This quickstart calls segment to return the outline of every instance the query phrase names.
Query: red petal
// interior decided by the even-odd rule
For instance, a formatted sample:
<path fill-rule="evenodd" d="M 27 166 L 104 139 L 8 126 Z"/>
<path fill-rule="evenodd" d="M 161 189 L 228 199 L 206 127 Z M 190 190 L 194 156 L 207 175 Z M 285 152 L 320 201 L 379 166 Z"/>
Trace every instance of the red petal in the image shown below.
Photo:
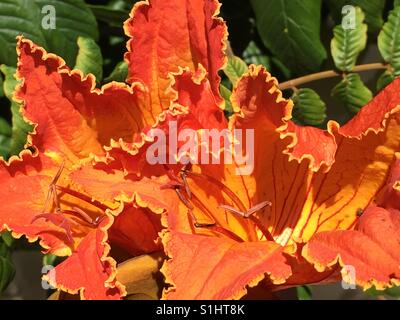
<path fill-rule="evenodd" d="M 225 61 L 224 48 L 227 35 L 226 27 L 222 19 L 215 17 L 219 12 L 219 3 L 215 0 L 176 0 L 172 1 L 156 0 L 137 3 L 130 14 L 131 18 L 127 20 L 124 27 L 126 34 L 132 38 L 128 43 L 128 52 L 125 57 L 129 64 L 128 82 L 143 81 L 150 90 L 153 115 L 159 115 L 161 105 L 164 110 L 169 107 L 173 93 L 168 90 L 171 84 L 170 72 L 178 72 L 179 67 L 188 67 L 195 72 L 201 64 L 208 72 L 212 89 L 216 97 L 219 97 L 219 85 L 220 79 L 218 72 L 223 66 Z"/>

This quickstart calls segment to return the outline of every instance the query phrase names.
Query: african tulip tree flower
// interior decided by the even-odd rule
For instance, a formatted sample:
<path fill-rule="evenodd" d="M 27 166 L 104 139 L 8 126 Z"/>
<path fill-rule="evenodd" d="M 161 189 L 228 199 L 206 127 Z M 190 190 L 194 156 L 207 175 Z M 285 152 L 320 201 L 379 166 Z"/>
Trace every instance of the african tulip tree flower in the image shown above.
<path fill-rule="evenodd" d="M 338 265 L 351 265 L 356 269 L 356 283 L 365 288 L 374 285 L 380 289 L 399 283 L 399 191 L 398 187 L 400 134 L 398 90 L 399 80 L 392 83 L 360 112 L 353 120 L 343 127 L 334 122 L 328 124 L 328 130 L 296 126 L 291 120 L 292 101 L 282 98 L 276 82 L 263 68 L 251 66 L 249 72 L 238 83 L 231 98 L 236 111 L 228 124 L 220 115 L 222 111 L 212 98 L 211 86 L 206 78 L 186 72 L 176 77 L 175 89 L 178 95 L 175 113 L 170 112 L 156 125 L 166 131 L 168 121 L 175 119 L 181 129 L 191 125 L 197 129 L 200 124 L 205 128 L 219 119 L 218 128 L 255 128 L 255 168 L 253 174 L 246 176 L 236 176 L 234 164 L 180 166 L 163 169 L 161 165 L 152 166 L 142 160 L 152 139 L 147 139 L 136 155 L 120 153 L 108 162 L 86 164 L 71 174 L 71 179 L 93 197 L 102 201 L 117 199 L 132 199 L 141 191 L 141 204 L 157 212 L 164 211 L 164 223 L 167 227 L 161 236 L 168 258 L 162 269 L 168 283 L 173 285 L 164 292 L 164 297 L 170 299 L 220 299 L 239 298 L 245 294 L 247 286 L 255 286 L 263 280 L 262 285 L 274 290 L 294 285 L 334 281 L 338 280 Z M 140 180 L 160 185 L 156 197 L 153 189 L 141 189 Z M 205 119 L 201 117 L 200 108 L 210 115 Z M 186 106 L 181 111 L 183 101 Z"/>
<path fill-rule="evenodd" d="M 97 89 L 93 75 L 84 76 L 80 71 L 69 69 L 61 58 L 47 52 L 26 39 L 19 37 L 17 49 L 18 55 L 18 67 L 16 77 L 23 83 L 16 89 L 15 99 L 22 103 L 22 113 L 26 121 L 34 124 L 34 131 L 28 137 L 26 148 L 18 157 L 14 156 L 8 162 L 1 160 L 0 167 L 1 194 L 0 231 L 9 229 L 16 238 L 24 235 L 32 242 L 40 238 L 40 244 L 47 252 L 68 257 L 46 276 L 51 285 L 71 293 L 81 292 L 82 298 L 95 299 L 118 299 L 126 294 L 124 287 L 116 279 L 116 262 L 110 255 L 110 244 L 133 256 L 160 250 L 160 243 L 156 242 L 161 226 L 160 219 L 148 209 L 140 207 L 140 197 L 121 207 L 117 202 L 98 202 L 70 181 L 68 174 L 74 167 L 82 165 L 91 155 L 100 159 L 107 156 L 106 150 L 133 143 L 140 138 L 141 129 L 155 124 L 161 110 L 167 109 L 174 94 L 169 88 L 172 80 L 168 73 L 178 71 L 180 67 L 187 67 L 193 71 L 206 67 L 213 79 L 215 95 L 218 96 L 219 77 L 217 73 L 224 63 L 222 38 L 226 35 L 225 26 L 220 19 L 213 17 L 220 8 L 216 1 L 155 1 L 137 3 L 132 11 L 131 18 L 125 23 L 125 30 L 131 38 L 126 56 L 129 66 L 128 85 L 114 82 Z M 152 32 L 143 32 L 144 27 Z"/>
<path fill-rule="evenodd" d="M 118 246 L 133 255 L 163 250 L 155 241 L 163 223 L 162 244 L 168 257 L 162 269 L 169 287 L 163 292 L 166 299 L 226 299 L 243 297 L 247 286 L 262 285 L 272 290 L 300 284 L 337 280 L 339 265 L 351 265 L 356 269 L 356 282 L 365 289 L 372 284 L 382 288 L 400 283 L 399 208 L 400 152 L 399 80 L 393 82 L 344 127 L 329 121 L 327 130 L 298 126 L 291 121 L 292 101 L 283 99 L 275 79 L 263 68 L 254 66 L 237 82 L 231 97 L 234 113 L 229 121 L 225 119 L 219 89 L 218 71 L 224 66 L 225 25 L 217 16 L 219 6 L 215 0 L 138 2 L 124 28 L 132 38 L 128 44 L 129 78 L 130 86 L 114 83 L 95 90 L 93 76 L 85 78 L 78 72 L 69 70 L 61 59 L 20 38 L 18 76 L 23 82 L 15 96 L 24 103 L 24 118 L 37 125 L 27 142 L 36 152 L 26 151 L 1 166 L 2 200 L 8 204 L 0 209 L 0 226 L 14 230 L 14 235 L 25 235 L 32 241 L 39 237 L 43 246 L 50 252 L 70 256 L 48 276 L 58 288 L 71 292 L 81 291 L 85 298 L 119 298 L 126 292 L 116 279 L 115 261 L 109 255 L 110 246 Z M 250 175 L 236 175 L 237 164 L 150 164 L 147 155 L 156 140 L 151 136 L 152 129 L 159 129 L 169 136 L 169 124 L 176 120 L 178 132 L 191 128 L 200 134 L 204 129 L 233 130 L 254 129 L 254 169 Z M 97 275 L 88 278 L 85 272 Z"/>

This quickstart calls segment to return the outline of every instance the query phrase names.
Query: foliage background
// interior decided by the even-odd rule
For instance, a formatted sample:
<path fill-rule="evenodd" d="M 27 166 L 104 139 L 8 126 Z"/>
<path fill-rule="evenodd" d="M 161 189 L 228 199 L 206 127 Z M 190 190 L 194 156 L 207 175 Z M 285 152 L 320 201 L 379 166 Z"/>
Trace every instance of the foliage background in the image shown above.
<path fill-rule="evenodd" d="M 355 41 L 368 34 L 365 51 L 362 46 L 355 50 L 354 63 L 358 56 L 358 63 L 384 62 L 377 44 L 377 37 L 392 10 L 400 1 L 392 0 L 223 0 L 221 14 L 228 24 L 232 54 L 242 59 L 229 60 L 231 69 L 226 69 L 223 81 L 227 96 L 234 80 L 244 69 L 242 60 L 246 63 L 264 64 L 280 82 L 323 70 L 342 69 L 346 78 L 352 67 L 338 67 L 337 56 L 333 57 L 330 49 L 335 25 L 340 24 L 342 18 L 341 9 L 346 4 L 357 6 L 363 10 L 368 31 L 359 29 L 355 35 L 344 35 Z M 93 72 L 98 78 L 99 85 L 113 80 L 124 81 L 126 70 L 122 64 L 126 41 L 122 27 L 135 1 L 130 0 L 0 0 L 0 132 L 0 155 L 6 158 L 17 153 L 23 146 L 29 127 L 20 119 L 18 103 L 12 101 L 12 92 L 16 83 L 12 76 L 16 64 L 15 37 L 22 33 L 51 52 L 56 53 L 65 59 L 70 67 L 77 67 L 85 72 Z M 294 95 L 297 110 L 296 118 L 300 123 L 323 126 L 329 118 L 344 123 L 354 115 L 354 103 L 349 102 L 353 91 L 361 97 L 361 103 L 367 102 L 382 86 L 381 69 L 363 73 L 356 89 L 348 90 L 348 84 L 343 98 L 332 97 L 332 88 L 340 81 L 340 77 L 306 84 L 310 91 L 301 91 L 308 99 L 302 99 L 297 89 L 284 91 L 287 97 Z M 39 298 L 40 277 L 39 248 L 20 241 L 14 241 L 4 233 L 0 244 L 0 297 L 18 269 L 17 279 L 2 297 Z M 314 290 L 314 298 L 374 298 L 378 295 L 372 290 L 365 295 L 353 292 L 344 292 L 336 287 Z M 55 5 L 57 17 L 55 30 L 45 30 L 41 29 L 42 9 L 46 4 Z M 386 62 L 390 62 L 390 75 L 386 74 L 386 83 L 397 76 L 397 55 L 391 58 L 384 55 Z M 400 28 L 390 32 L 394 52 L 400 54 Z M 310 299 L 312 294 L 308 287 L 298 288 L 298 299 Z M 393 20 L 400 23 L 400 9 L 392 13 Z M 397 296 L 399 290 L 392 290 L 384 297 Z M 54 257 L 46 256 L 44 263 L 54 263 Z M 24 297 L 18 295 L 23 292 L 27 292 Z"/>

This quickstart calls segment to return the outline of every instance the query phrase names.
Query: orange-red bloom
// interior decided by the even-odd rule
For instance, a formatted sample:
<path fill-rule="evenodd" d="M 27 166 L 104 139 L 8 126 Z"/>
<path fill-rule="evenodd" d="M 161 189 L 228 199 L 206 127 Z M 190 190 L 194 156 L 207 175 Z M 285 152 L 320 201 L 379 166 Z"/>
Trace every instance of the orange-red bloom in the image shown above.
<path fill-rule="evenodd" d="M 15 96 L 24 103 L 23 116 L 37 126 L 27 142 L 36 152 L 26 151 L 1 166 L 2 200 L 7 203 L 0 211 L 0 226 L 14 230 L 14 235 L 24 234 L 31 240 L 41 237 L 41 244 L 51 252 L 70 256 L 48 276 L 55 285 L 70 292 L 82 291 L 85 298 L 119 298 L 126 292 L 115 279 L 115 261 L 109 257 L 109 244 L 133 255 L 161 250 L 160 243 L 156 241 L 163 224 L 162 243 L 168 256 L 162 270 L 170 287 L 163 292 L 166 299 L 226 299 L 243 297 L 247 286 L 263 285 L 272 290 L 300 284 L 338 280 L 339 266 L 350 265 L 356 270 L 356 283 L 365 288 L 374 285 L 380 289 L 400 283 L 400 217 L 400 99 L 398 95 L 400 80 L 395 80 L 346 125 L 341 127 L 335 122 L 329 122 L 326 130 L 298 126 L 291 121 L 292 101 L 283 99 L 276 80 L 264 68 L 253 66 L 236 84 L 231 99 L 235 114 L 228 121 L 224 118 L 222 101 L 220 97 L 218 71 L 224 64 L 225 25 L 217 16 L 219 6 L 216 0 L 192 0 L 166 1 L 154 0 L 136 4 L 124 29 L 133 38 L 128 42 L 129 86 L 113 83 L 95 90 L 93 76 L 84 77 L 78 72 L 69 70 L 61 60 L 26 40 L 20 39 L 18 77 L 24 81 Z M 178 131 L 185 129 L 255 129 L 254 170 L 251 175 L 236 175 L 237 164 L 161 165 L 150 165 L 146 160 L 146 150 L 155 141 L 149 134 L 150 128 L 159 128 L 169 135 L 168 126 L 170 120 L 177 121 Z M 97 278 L 86 276 L 96 271 Z"/>

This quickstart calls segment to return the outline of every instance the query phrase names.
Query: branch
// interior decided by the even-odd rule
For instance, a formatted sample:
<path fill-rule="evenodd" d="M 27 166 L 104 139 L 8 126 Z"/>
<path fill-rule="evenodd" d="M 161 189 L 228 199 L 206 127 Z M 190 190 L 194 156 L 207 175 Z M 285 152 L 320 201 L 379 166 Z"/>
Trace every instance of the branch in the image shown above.
<path fill-rule="evenodd" d="M 342 73 L 339 73 L 333 70 L 328 70 L 330 71 L 325 71 L 308 75 L 284 82 L 279 85 L 280 90 L 285 90 L 290 88 L 294 88 L 303 84 L 311 82 L 318 80 L 329 78 L 340 76 L 342 76 Z M 361 72 L 365 71 L 382 69 L 386 69 L 389 67 L 382 63 L 373 63 L 369 64 L 359 65 L 354 67 L 353 72 Z"/>

